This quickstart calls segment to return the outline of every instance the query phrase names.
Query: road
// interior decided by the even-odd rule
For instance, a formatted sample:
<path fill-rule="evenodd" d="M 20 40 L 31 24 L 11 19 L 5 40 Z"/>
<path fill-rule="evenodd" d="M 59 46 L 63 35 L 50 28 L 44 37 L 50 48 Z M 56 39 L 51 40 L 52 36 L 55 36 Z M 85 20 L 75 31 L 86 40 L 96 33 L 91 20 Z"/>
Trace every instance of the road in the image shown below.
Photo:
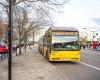
<path fill-rule="evenodd" d="M 67 77 L 71 80 L 100 80 L 100 51 L 85 50 L 81 50 L 81 61 L 79 62 L 56 62 L 50 63 L 53 65 L 66 77 Z"/>

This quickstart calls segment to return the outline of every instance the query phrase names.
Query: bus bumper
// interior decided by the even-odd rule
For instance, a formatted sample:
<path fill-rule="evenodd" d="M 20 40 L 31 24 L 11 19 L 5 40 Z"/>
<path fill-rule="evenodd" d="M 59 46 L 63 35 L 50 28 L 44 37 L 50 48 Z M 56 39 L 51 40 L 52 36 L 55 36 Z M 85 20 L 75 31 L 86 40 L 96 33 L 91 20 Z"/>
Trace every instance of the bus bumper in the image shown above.
<path fill-rule="evenodd" d="M 79 62 L 80 60 L 80 52 L 78 51 L 72 52 L 66 51 L 68 52 L 63 52 L 51 53 L 49 57 L 49 61 L 70 61 Z"/>

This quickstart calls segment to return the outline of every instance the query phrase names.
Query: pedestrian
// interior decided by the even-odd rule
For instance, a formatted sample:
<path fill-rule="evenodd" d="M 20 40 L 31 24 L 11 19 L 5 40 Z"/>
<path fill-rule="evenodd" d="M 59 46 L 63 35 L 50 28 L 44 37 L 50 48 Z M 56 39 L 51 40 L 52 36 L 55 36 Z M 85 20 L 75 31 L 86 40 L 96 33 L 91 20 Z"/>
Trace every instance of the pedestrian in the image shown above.
<path fill-rule="evenodd" d="M 97 43 L 96 45 L 96 49 L 99 50 L 100 43 Z"/>
<path fill-rule="evenodd" d="M 92 49 L 92 42 L 90 45 L 90 49 Z"/>
<path fill-rule="evenodd" d="M 28 44 L 29 48 L 31 48 L 30 43 L 29 41 Z"/>
<path fill-rule="evenodd" d="M 100 49 L 100 41 L 99 43 L 99 51 Z"/>
<path fill-rule="evenodd" d="M 16 49 L 15 47 L 16 51 L 16 56 L 17 56 L 18 44 L 16 42 Z"/>
<path fill-rule="evenodd" d="M 85 43 L 83 46 L 83 49 L 87 48 L 86 47 Z"/>
<path fill-rule="evenodd" d="M 91 43 L 88 43 L 88 49 L 90 49 L 91 45 Z"/>

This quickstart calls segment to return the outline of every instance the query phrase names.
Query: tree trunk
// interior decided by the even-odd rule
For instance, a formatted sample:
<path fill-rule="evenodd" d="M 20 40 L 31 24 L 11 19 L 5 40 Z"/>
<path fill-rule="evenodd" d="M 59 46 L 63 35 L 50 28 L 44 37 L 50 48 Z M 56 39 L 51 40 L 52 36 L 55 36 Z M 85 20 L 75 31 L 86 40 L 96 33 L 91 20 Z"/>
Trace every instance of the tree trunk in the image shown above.
<path fill-rule="evenodd" d="M 33 33 L 33 46 L 34 44 L 34 31 Z"/>
<path fill-rule="evenodd" d="M 21 56 L 21 36 L 19 36 L 19 53 Z"/>
<path fill-rule="evenodd" d="M 27 42 L 27 38 L 25 34 L 24 44 L 25 52 L 26 54 Z"/>

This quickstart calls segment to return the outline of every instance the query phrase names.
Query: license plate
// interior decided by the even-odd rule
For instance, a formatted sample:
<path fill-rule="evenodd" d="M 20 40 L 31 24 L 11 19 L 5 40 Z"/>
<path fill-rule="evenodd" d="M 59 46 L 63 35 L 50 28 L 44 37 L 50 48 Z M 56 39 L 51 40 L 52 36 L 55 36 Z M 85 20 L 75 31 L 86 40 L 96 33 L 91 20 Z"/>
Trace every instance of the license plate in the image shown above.
<path fill-rule="evenodd" d="M 69 61 L 69 59 L 67 58 L 65 58 L 61 60 L 65 61 Z"/>

